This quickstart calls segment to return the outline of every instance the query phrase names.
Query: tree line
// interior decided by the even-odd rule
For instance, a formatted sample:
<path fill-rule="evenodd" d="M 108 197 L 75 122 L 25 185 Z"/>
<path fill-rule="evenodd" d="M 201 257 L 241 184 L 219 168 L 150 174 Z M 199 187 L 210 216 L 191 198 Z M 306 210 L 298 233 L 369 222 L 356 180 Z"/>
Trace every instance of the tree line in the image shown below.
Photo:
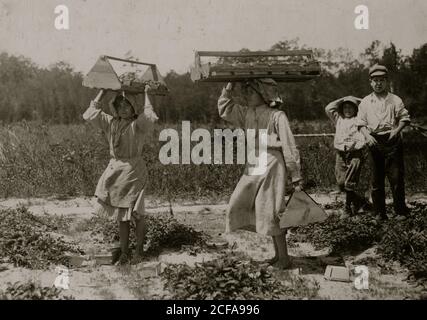
<path fill-rule="evenodd" d="M 368 77 L 369 67 L 376 63 L 384 64 L 390 69 L 391 90 L 402 97 L 413 118 L 427 116 L 427 43 L 414 50 L 411 55 L 404 55 L 393 43 L 383 44 L 379 41 L 375 41 L 356 57 L 349 50 L 342 48 L 327 50 L 316 48 L 308 48 L 304 45 L 300 45 L 298 38 L 275 43 L 270 50 L 283 50 L 312 49 L 316 58 L 321 62 L 322 69 L 320 77 L 304 83 L 290 83 L 280 84 L 285 102 L 282 108 L 286 111 L 290 119 L 303 120 L 324 119 L 323 108 L 327 103 L 341 96 L 352 95 L 362 97 L 370 92 Z M 83 73 L 77 72 L 67 62 L 59 62 L 47 68 L 41 68 L 28 58 L 0 53 L 0 122 L 7 123 L 24 120 L 28 121 L 35 120 L 50 123 L 60 123 L 65 124 L 82 122 L 81 115 L 97 91 L 82 86 Z M 170 90 L 170 95 L 163 97 L 156 97 L 154 103 L 161 120 L 168 123 L 179 122 L 183 120 L 189 120 L 202 123 L 218 123 L 219 119 L 216 108 L 216 102 L 223 84 L 201 83 L 192 83 L 189 73 L 179 74 L 172 70 L 165 75 L 165 80 Z"/>

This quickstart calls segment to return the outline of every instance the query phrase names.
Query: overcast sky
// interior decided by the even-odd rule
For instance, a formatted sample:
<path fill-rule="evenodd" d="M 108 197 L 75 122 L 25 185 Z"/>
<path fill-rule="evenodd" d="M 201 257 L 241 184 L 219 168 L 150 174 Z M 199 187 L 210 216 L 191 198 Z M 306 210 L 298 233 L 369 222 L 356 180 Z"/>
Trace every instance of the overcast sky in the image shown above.
<path fill-rule="evenodd" d="M 407 54 L 427 41 L 427 0 L 236 0 L 29 0 L 0 0 L 0 51 L 27 56 L 40 65 L 45 66 L 61 60 L 69 62 L 79 71 L 87 73 L 100 54 L 105 54 L 122 57 L 129 51 L 142 61 L 157 63 L 164 74 L 171 69 L 181 73 L 187 71 L 194 58 L 194 50 L 238 50 L 244 47 L 253 50 L 265 50 L 278 41 L 300 37 L 300 43 L 308 46 L 329 49 L 346 46 L 358 54 L 374 40 L 378 39 L 385 43 L 392 41 Z M 65 4 L 70 10 L 70 29 L 59 31 L 54 28 L 55 6 Z M 355 7 L 360 4 L 368 5 L 369 11 L 369 30 L 358 30 L 354 29 Z"/>

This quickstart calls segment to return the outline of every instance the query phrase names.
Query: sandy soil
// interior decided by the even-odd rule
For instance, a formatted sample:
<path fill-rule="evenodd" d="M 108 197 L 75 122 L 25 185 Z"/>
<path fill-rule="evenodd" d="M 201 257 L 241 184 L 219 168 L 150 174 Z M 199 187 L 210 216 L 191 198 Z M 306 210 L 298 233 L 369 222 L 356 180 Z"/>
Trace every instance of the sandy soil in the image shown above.
<path fill-rule="evenodd" d="M 183 263 L 192 264 L 213 259 L 219 254 L 219 251 L 205 252 L 192 255 L 184 251 L 164 252 L 158 256 L 135 266 L 124 267 L 88 265 L 83 267 L 72 269 L 70 277 L 70 289 L 65 291 L 65 295 L 71 295 L 77 299 L 164 299 L 171 296 L 164 290 L 161 278 L 156 274 L 154 266 L 159 265 L 161 270 L 169 263 Z M 397 264 L 390 267 L 387 273 L 379 267 L 370 267 L 370 290 L 357 290 L 352 282 L 339 282 L 325 280 L 323 276 L 327 265 L 339 265 L 343 266 L 377 258 L 374 247 L 356 256 L 330 257 L 327 250 L 316 251 L 309 243 L 298 243 L 288 249 L 293 259 L 293 269 L 288 271 L 274 271 L 277 277 L 285 279 L 289 274 L 315 280 L 320 284 L 319 299 L 410 299 L 417 298 L 425 288 L 416 287 L 406 281 L 407 272 Z M 244 252 L 256 260 L 261 261 L 272 257 L 274 252 L 271 238 L 245 231 L 241 231 L 231 234 L 223 234 L 227 203 L 211 204 L 197 204 L 185 203 L 180 205 L 173 204 L 173 213 L 177 219 L 209 234 L 216 240 L 226 240 L 232 250 Z M 65 200 L 51 199 L 14 199 L 0 200 L 0 207 L 14 207 L 24 205 L 33 213 L 39 215 L 60 215 L 73 218 L 73 227 L 92 217 L 94 198 L 74 198 Z M 31 270 L 3 265 L 8 270 L 0 271 L 0 289 L 4 289 L 8 282 L 34 280 L 45 286 L 52 286 L 57 275 L 53 266 L 50 270 Z M 89 232 L 80 232 L 72 227 L 67 237 L 79 243 L 87 253 L 100 253 L 106 249 L 91 239 Z M 155 214 L 161 212 L 169 212 L 169 204 L 147 199 L 146 205 L 148 214 Z M 330 195 L 311 195 L 318 203 L 325 204 L 338 200 Z M 426 200 L 425 195 L 414 195 L 411 199 Z"/>

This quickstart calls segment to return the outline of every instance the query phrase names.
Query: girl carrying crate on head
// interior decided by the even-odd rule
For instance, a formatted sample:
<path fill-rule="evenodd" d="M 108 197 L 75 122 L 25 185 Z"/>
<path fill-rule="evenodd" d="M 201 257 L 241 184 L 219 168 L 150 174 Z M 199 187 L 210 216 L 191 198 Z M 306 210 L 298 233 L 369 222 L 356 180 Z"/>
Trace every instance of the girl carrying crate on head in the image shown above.
<path fill-rule="evenodd" d="M 83 115 L 83 118 L 102 130 L 108 140 L 111 158 L 107 167 L 98 182 L 95 193 L 97 200 L 97 212 L 115 218 L 119 224 L 120 246 L 120 254 L 113 257 L 113 264 L 124 264 L 130 260 L 129 243 L 130 221 L 136 221 L 136 235 L 137 243 L 133 261 L 137 263 L 142 260 L 143 252 L 143 245 L 147 229 L 144 215 L 145 211 L 144 202 L 144 190 L 148 177 L 146 166 L 142 156 L 144 139 L 150 135 L 153 129 L 153 124 L 158 118 L 153 109 L 148 96 L 149 86 L 145 87 L 143 112 L 139 113 L 139 108 L 136 95 L 122 93 L 116 95 L 110 103 L 112 116 L 101 111 L 100 102 L 104 94 L 103 89 L 91 103 Z"/>
<path fill-rule="evenodd" d="M 289 268 L 291 264 L 287 249 L 286 238 L 286 231 L 279 227 L 280 214 L 285 210 L 285 190 L 291 186 L 286 186 L 286 174 L 290 174 L 293 185 L 297 191 L 301 190 L 302 179 L 300 171 L 300 157 L 285 113 L 275 108 L 282 103 L 275 80 L 269 79 L 250 80 L 245 85 L 247 107 L 235 103 L 232 97 L 233 84 L 229 83 L 223 90 L 218 102 L 218 108 L 220 117 L 237 127 L 245 129 L 267 129 L 267 167 L 265 173 L 256 175 L 250 173 L 255 165 L 247 163 L 244 174 L 238 183 L 231 197 L 227 213 L 226 232 L 231 232 L 241 228 L 266 235 L 272 236 L 275 250 L 275 257 L 269 261 L 275 266 L 281 268 Z"/>

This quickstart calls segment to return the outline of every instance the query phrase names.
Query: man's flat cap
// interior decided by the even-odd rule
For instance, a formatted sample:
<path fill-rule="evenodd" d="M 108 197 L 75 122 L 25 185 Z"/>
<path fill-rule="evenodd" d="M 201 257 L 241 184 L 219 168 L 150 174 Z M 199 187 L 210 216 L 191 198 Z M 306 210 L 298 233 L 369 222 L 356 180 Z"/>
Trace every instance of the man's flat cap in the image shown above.
<path fill-rule="evenodd" d="M 370 68 L 369 73 L 370 77 L 385 76 L 389 75 L 388 74 L 388 69 L 384 66 L 382 65 L 376 64 Z"/>

